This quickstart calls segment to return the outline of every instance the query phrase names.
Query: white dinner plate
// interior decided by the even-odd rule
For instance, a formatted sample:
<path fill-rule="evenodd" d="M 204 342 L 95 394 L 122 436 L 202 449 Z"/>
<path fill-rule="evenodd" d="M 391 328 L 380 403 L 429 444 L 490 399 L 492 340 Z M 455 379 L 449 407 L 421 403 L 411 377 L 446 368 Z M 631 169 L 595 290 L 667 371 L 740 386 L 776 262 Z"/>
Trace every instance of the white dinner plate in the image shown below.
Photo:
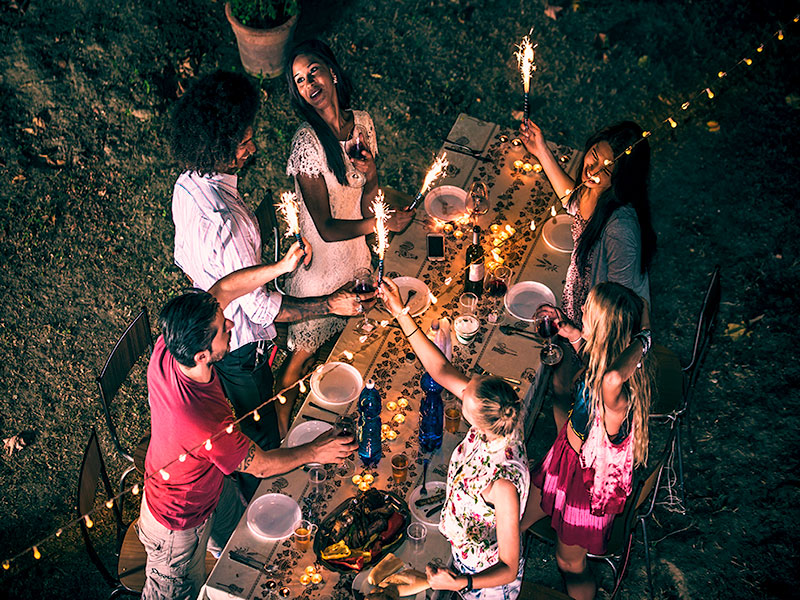
<path fill-rule="evenodd" d="M 349 364 L 341 362 L 329 362 L 313 371 L 310 382 L 311 392 L 310 397 L 323 406 L 333 408 L 349 404 L 357 399 L 363 387 L 363 380 L 359 371 Z"/>
<path fill-rule="evenodd" d="M 517 319 L 528 322 L 533 322 L 533 316 L 537 308 L 543 304 L 550 304 L 555 306 L 556 301 L 553 292 L 545 285 L 541 283 L 533 281 L 524 281 L 516 284 L 509 288 L 504 298 L 504 304 L 508 312 Z"/>
<path fill-rule="evenodd" d="M 570 215 L 561 213 L 554 217 L 548 218 L 542 227 L 542 234 L 546 243 L 552 248 L 557 251 L 567 253 L 571 253 L 573 249 L 573 243 L 571 229 L 573 219 Z"/>
<path fill-rule="evenodd" d="M 363 596 L 371 592 L 376 587 L 368 583 L 368 577 L 374 565 L 371 566 L 362 570 L 354 579 L 352 583 L 352 589 Z M 400 598 L 414 598 L 414 600 L 425 600 L 426 596 L 426 589 L 413 596 L 403 596 Z M 406 564 L 400 571 L 411 567 L 407 564 Z"/>
<path fill-rule="evenodd" d="M 398 286 L 401 298 L 405 303 L 412 289 L 416 292 L 408 302 L 409 310 L 409 314 L 414 317 L 422 315 L 429 307 L 431 303 L 430 298 L 430 291 L 428 287 L 425 283 L 418 279 L 411 277 L 402 276 L 393 279 L 394 283 Z"/>
<path fill-rule="evenodd" d="M 297 523 L 302 517 L 301 509 L 295 500 L 283 494 L 272 493 L 261 496 L 252 501 L 247 510 L 247 524 L 252 533 L 260 537 L 271 540 L 277 540 L 285 538 L 292 534 Z"/>
<path fill-rule="evenodd" d="M 467 216 L 467 208 L 466 204 L 467 196 L 467 192 L 460 187 L 449 185 L 441 185 L 429 191 L 426 196 L 424 202 L 425 209 L 429 215 L 439 220 L 449 222 Z"/>
<path fill-rule="evenodd" d="M 441 510 L 435 513 L 430 517 L 426 516 L 426 512 L 436 505 L 432 504 L 420 507 L 415 506 L 415 502 L 422 497 L 420 493 L 421 489 L 421 485 L 413 490 L 408 500 L 408 504 L 411 512 L 415 520 L 420 522 L 429 527 L 435 528 L 439 526 Z M 427 481 L 426 485 L 427 497 L 429 497 L 438 491 L 446 489 L 446 483 L 442 481 Z"/>
<path fill-rule="evenodd" d="M 287 448 L 290 448 L 306 444 L 313 441 L 322 434 L 332 429 L 332 425 L 323 421 L 304 421 L 292 428 L 287 437 L 285 444 Z"/>

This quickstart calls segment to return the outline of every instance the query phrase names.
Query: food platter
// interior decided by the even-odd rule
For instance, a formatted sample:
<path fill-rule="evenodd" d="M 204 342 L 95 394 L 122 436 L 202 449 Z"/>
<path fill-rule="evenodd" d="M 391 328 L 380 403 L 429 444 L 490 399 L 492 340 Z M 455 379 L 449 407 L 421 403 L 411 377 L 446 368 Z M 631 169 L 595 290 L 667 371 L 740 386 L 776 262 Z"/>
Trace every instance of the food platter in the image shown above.
<path fill-rule="evenodd" d="M 361 600 L 368 594 L 377 588 L 368 582 L 368 578 L 370 569 L 364 568 L 354 579 L 352 585 L 354 596 L 357 600 Z M 415 595 L 407 596 L 400 596 L 400 598 L 419 600 L 425 600 L 426 596 L 426 592 L 424 589 Z M 410 566 L 406 563 L 406 569 Z"/>
<path fill-rule="evenodd" d="M 341 572 L 359 571 L 377 563 L 386 553 L 394 550 L 404 541 L 406 528 L 412 519 L 406 502 L 391 492 L 373 488 L 346 500 L 334 509 L 323 521 L 314 540 L 314 551 L 322 564 L 329 569 Z M 329 549 L 337 544 L 337 553 L 331 552 L 326 559 L 322 552 Z M 338 555 L 338 549 L 343 555 L 345 547 L 351 554 L 337 558 L 330 558 Z"/>

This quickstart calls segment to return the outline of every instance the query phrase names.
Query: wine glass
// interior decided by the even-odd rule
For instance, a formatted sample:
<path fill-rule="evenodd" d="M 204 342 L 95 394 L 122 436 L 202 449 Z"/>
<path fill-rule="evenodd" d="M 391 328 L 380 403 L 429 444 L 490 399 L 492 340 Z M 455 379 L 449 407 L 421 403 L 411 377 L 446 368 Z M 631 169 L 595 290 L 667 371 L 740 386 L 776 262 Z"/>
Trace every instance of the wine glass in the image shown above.
<path fill-rule="evenodd" d="M 553 365 L 557 364 L 562 360 L 563 354 L 561 348 L 552 343 L 552 339 L 558 332 L 558 327 L 556 323 L 556 318 L 548 314 L 543 314 L 535 320 L 538 333 L 545 339 L 545 345 L 542 349 L 540 354 L 541 362 L 546 365 Z"/>
<path fill-rule="evenodd" d="M 353 287 L 352 291 L 360 297 L 361 295 L 374 293 L 376 289 L 376 278 L 374 272 L 369 268 L 359 268 L 354 275 Z M 365 334 L 369 333 L 376 327 L 375 322 L 368 318 L 364 309 L 360 299 L 361 307 L 363 318 L 361 322 L 357 325 L 356 329 L 358 333 Z"/>
<path fill-rule="evenodd" d="M 487 213 L 489 209 L 489 195 L 487 185 L 481 181 L 473 181 L 469 188 L 466 201 L 466 208 L 475 221 L 476 217 Z"/>
<path fill-rule="evenodd" d="M 367 134 L 365 129 L 362 125 L 355 124 L 349 137 L 344 143 L 344 148 L 345 152 L 350 159 L 362 159 L 362 150 L 369 150 Z M 362 187 L 366 184 L 366 179 L 365 175 L 350 163 L 348 167 L 348 176 L 349 182 L 352 187 Z"/>

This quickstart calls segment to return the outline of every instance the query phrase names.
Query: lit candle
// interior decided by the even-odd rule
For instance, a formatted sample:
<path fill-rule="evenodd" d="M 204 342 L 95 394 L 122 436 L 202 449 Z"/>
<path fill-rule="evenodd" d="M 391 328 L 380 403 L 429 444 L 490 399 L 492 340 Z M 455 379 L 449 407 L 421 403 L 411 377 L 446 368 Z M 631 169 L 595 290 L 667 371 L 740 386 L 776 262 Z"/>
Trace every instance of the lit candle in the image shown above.
<path fill-rule="evenodd" d="M 462 230 L 455 230 L 453 234 L 456 239 L 460 239 L 463 238 L 464 234 Z"/>
<path fill-rule="evenodd" d="M 495 223 L 494 223 L 490 225 L 490 230 L 492 233 L 496 233 L 500 230 L 501 226 L 499 224 Z"/>
<path fill-rule="evenodd" d="M 535 231 L 536 227 L 535 221 L 532 219 L 530 223 L 530 227 L 531 231 Z"/>
<path fill-rule="evenodd" d="M 393 412 L 397 410 L 398 408 L 397 402 L 393 401 L 389 401 L 386 406 L 388 410 Z"/>
<path fill-rule="evenodd" d="M 515 228 L 513 227 L 509 224 L 508 223 L 505 227 L 505 229 L 509 236 L 511 236 L 515 234 L 516 232 Z"/>
<path fill-rule="evenodd" d="M 318 584 L 322 582 L 322 575 L 318 573 L 314 573 L 311 577 L 311 580 L 313 584 Z"/>
<path fill-rule="evenodd" d="M 505 231 L 501 231 L 498 236 L 501 241 L 503 241 L 507 240 L 509 236 L 507 232 Z"/>
<path fill-rule="evenodd" d="M 530 163 L 527 163 L 527 162 L 523 164 L 522 168 L 525 174 L 529 174 L 533 169 L 533 165 Z"/>
<path fill-rule="evenodd" d="M 279 595 L 284 598 L 289 597 L 291 592 L 289 588 L 288 587 L 284 587 L 279 590 Z"/>
<path fill-rule="evenodd" d="M 556 217 L 557 213 L 557 210 L 555 205 L 551 206 L 551 215 L 552 217 Z"/>
<path fill-rule="evenodd" d="M 543 168 L 541 164 L 537 163 L 534 163 L 533 166 L 533 170 L 535 173 L 539 173 L 542 172 Z"/>
<path fill-rule="evenodd" d="M 516 147 L 520 146 L 523 143 L 518 138 L 514 138 L 511 142 L 512 145 Z"/>
<path fill-rule="evenodd" d="M 358 485 L 362 483 L 362 476 L 359 474 L 357 474 L 353 476 L 352 479 L 353 484 Z"/>
<path fill-rule="evenodd" d="M 393 418 L 394 423 L 402 424 L 405 420 L 405 415 L 401 413 L 397 413 Z"/>
<path fill-rule="evenodd" d="M 514 168 L 514 173 L 519 173 L 519 172 L 522 168 L 524 163 L 522 160 L 515 160 L 513 164 Z"/>
<path fill-rule="evenodd" d="M 311 576 L 306 574 L 302 574 L 299 579 L 300 583 L 304 586 L 306 586 L 310 584 L 312 580 Z"/>
<path fill-rule="evenodd" d="M 453 231 L 453 225 L 450 223 L 446 223 L 443 228 L 443 231 L 448 234 L 452 233 Z"/>
<path fill-rule="evenodd" d="M 398 406 L 402 409 L 404 409 L 408 407 L 409 403 L 407 399 L 403 397 L 402 397 L 398 399 Z"/>
<path fill-rule="evenodd" d="M 498 138 L 501 143 L 505 143 L 509 140 L 508 136 L 504 135 L 500 135 L 499 138 Z"/>
<path fill-rule="evenodd" d="M 364 481 L 362 481 L 358 486 L 359 490 L 363 492 L 365 492 L 370 489 L 370 484 Z"/>
<path fill-rule="evenodd" d="M 384 433 L 388 432 L 391 428 L 391 427 L 388 423 L 384 423 L 381 427 L 381 432 Z"/>
<path fill-rule="evenodd" d="M 394 441 L 397 437 L 397 432 L 393 430 L 389 430 L 386 435 L 386 438 L 390 441 Z"/>
<path fill-rule="evenodd" d="M 305 573 L 310 576 L 316 572 L 316 569 L 314 565 L 310 565 L 305 568 Z"/>
<path fill-rule="evenodd" d="M 503 241 L 499 236 L 493 239 L 493 245 L 495 246 L 499 246 L 503 244 Z"/>
<path fill-rule="evenodd" d="M 362 482 L 364 482 L 370 485 L 374 482 L 374 476 L 370 473 L 364 473 L 362 477 Z"/>
<path fill-rule="evenodd" d="M 486 269 L 490 270 L 490 271 L 494 269 L 494 268 L 499 265 L 497 263 L 493 261 L 489 261 L 486 265 Z"/>

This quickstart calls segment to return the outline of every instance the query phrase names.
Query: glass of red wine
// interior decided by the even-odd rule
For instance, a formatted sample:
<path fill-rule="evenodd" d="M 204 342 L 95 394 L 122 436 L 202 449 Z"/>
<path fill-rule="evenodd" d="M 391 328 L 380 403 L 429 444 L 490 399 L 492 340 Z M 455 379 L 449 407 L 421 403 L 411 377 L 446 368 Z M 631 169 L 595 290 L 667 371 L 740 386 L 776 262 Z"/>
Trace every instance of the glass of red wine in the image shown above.
<path fill-rule="evenodd" d="M 497 265 L 490 273 L 486 280 L 485 290 L 489 296 L 497 298 L 502 297 L 506 294 L 513 271 L 508 267 L 504 265 Z"/>
<path fill-rule="evenodd" d="M 545 345 L 542 349 L 540 354 L 541 362 L 546 365 L 553 365 L 557 364 L 562 360 L 563 354 L 561 348 L 552 343 L 552 339 L 558 332 L 557 317 L 547 314 L 543 314 L 537 318 L 535 322 L 539 335 L 545 338 Z"/>
<path fill-rule="evenodd" d="M 364 160 L 362 152 L 368 150 L 366 129 L 363 126 L 355 124 L 349 137 L 344 144 L 344 148 L 347 155 L 350 159 L 357 160 Z M 362 172 L 352 166 L 348 174 L 351 180 L 351 185 L 358 187 L 362 186 L 366 183 L 366 178 Z"/>
<path fill-rule="evenodd" d="M 376 290 L 376 277 L 374 272 L 369 268 L 360 268 L 355 273 L 352 291 L 359 296 L 373 294 Z M 362 304 L 363 319 L 357 326 L 357 332 L 364 334 L 368 334 L 376 327 L 375 323 L 370 319 L 367 316 Z"/>

